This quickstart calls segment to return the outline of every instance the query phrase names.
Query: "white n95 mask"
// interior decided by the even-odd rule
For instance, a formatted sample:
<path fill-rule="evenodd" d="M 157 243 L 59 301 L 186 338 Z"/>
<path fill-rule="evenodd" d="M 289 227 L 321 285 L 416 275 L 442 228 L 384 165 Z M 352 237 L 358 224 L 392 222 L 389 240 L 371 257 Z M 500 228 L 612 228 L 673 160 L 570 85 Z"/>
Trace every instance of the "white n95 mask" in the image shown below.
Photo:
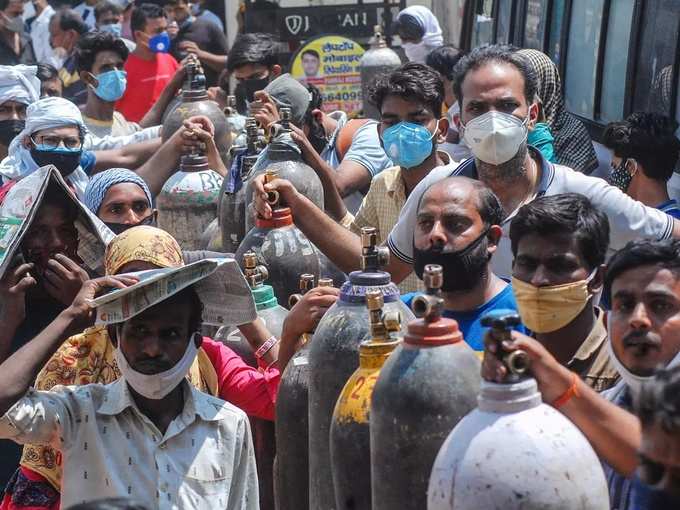
<path fill-rule="evenodd" d="M 523 121 L 513 115 L 496 111 L 490 111 L 471 120 L 466 125 L 460 124 L 464 128 L 463 139 L 476 158 L 485 163 L 493 165 L 499 165 L 508 161 L 516 155 L 527 138 L 528 131 L 527 126 L 528 117 Z"/>

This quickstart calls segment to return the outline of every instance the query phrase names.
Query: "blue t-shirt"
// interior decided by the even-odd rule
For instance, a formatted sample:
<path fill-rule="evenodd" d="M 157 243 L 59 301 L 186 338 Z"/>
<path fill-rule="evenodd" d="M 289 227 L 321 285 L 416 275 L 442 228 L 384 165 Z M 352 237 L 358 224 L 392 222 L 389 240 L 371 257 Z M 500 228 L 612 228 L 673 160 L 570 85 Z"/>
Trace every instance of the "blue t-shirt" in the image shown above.
<path fill-rule="evenodd" d="M 474 310 L 462 312 L 445 310 L 443 314 L 444 317 L 456 320 L 465 340 L 472 349 L 476 351 L 484 351 L 484 336 L 487 329 L 481 326 L 481 319 L 488 313 L 494 310 L 501 309 L 509 309 L 517 311 L 517 307 L 511 285 L 508 284 L 502 291 L 485 303 Z M 414 292 L 403 295 L 401 299 L 410 308 L 412 299 L 420 293 Z M 521 324 L 513 329 L 524 334 L 528 334 L 524 326 Z"/>
<path fill-rule="evenodd" d="M 670 200 L 659 205 L 656 208 L 677 219 L 680 219 L 680 207 L 675 199 L 670 199 Z"/>

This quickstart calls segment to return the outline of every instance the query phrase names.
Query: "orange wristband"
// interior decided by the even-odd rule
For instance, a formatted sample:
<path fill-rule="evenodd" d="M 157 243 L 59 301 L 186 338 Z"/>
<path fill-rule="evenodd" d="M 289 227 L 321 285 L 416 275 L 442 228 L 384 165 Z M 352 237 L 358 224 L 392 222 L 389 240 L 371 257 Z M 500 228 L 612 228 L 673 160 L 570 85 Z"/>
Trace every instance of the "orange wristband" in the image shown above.
<path fill-rule="evenodd" d="M 574 396 L 579 397 L 578 387 L 577 387 L 579 379 L 576 373 L 572 373 L 572 383 L 568 389 L 564 393 L 554 400 L 551 404 L 555 409 L 558 409 L 567 403 Z"/>

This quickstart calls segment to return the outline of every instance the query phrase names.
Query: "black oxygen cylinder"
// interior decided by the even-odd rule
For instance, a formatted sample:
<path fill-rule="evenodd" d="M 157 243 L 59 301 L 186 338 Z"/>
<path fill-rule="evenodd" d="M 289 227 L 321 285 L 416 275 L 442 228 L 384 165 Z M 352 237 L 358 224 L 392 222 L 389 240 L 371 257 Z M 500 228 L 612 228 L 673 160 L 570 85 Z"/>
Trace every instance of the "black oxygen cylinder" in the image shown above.
<path fill-rule="evenodd" d="M 331 464 L 329 438 L 332 416 L 336 402 L 345 383 L 358 366 L 359 358 L 358 354 L 359 344 L 368 339 L 370 332 L 368 317 L 366 313 L 366 291 L 375 289 L 380 290 L 384 299 L 386 312 L 400 312 L 402 317 L 409 319 L 414 316 L 399 298 L 399 290 L 390 280 L 390 274 L 379 269 L 386 263 L 388 256 L 387 248 L 376 248 L 376 232 L 374 228 L 363 228 L 362 233 L 363 254 L 362 259 L 362 270 L 351 273 L 348 281 L 343 284 L 339 299 L 326 313 L 320 322 L 312 339 L 309 354 L 310 373 L 309 390 L 309 478 L 310 510 L 331 510 L 336 508 Z"/>
<path fill-rule="evenodd" d="M 412 303 L 413 310 L 421 318 L 410 322 L 402 344 L 392 354 L 382 368 L 373 392 L 370 413 L 371 470 L 373 510 L 422 510 L 426 508 L 428 483 L 434 460 L 448 434 L 463 417 L 476 407 L 481 381 L 479 360 L 472 349 L 464 342 L 456 321 L 441 317 L 443 302 L 440 295 L 442 280 L 442 267 L 428 264 L 425 268 L 424 282 L 429 294 L 415 297 Z"/>
<path fill-rule="evenodd" d="M 276 414 L 276 439 L 277 457 L 275 467 L 275 489 L 277 510 L 309 510 L 309 474 L 308 441 L 309 426 L 308 421 L 308 394 L 309 372 L 308 356 L 311 334 L 305 334 L 302 339 L 304 343 L 301 349 L 292 357 L 282 375 L 277 397 Z M 314 279 L 313 275 L 302 275 L 300 285 L 302 295 Z M 333 280 L 326 278 L 319 278 L 319 286 L 333 286 Z M 292 308 L 299 295 L 292 295 L 288 303 Z"/>

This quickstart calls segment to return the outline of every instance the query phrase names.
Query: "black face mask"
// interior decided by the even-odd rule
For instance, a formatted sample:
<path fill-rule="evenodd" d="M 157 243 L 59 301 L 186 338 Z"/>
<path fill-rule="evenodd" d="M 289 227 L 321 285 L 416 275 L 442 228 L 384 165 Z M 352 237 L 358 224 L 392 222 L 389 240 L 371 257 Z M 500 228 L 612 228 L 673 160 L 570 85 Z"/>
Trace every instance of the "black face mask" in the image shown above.
<path fill-rule="evenodd" d="M 127 230 L 134 227 L 139 226 L 151 226 L 156 227 L 156 214 L 152 212 L 152 214 L 144 218 L 136 224 L 129 224 L 108 222 L 104 222 L 107 227 L 115 234 L 118 235 Z"/>
<path fill-rule="evenodd" d="M 245 92 L 245 96 L 248 102 L 252 102 L 255 101 L 254 94 L 258 91 L 264 90 L 269 83 L 269 76 L 262 78 L 257 78 L 242 80 L 241 83 L 243 86 Z"/>
<path fill-rule="evenodd" d="M 429 264 L 437 264 L 443 267 L 443 280 L 442 291 L 446 292 L 467 291 L 477 286 L 486 272 L 489 259 L 487 229 L 476 239 L 466 247 L 460 250 L 447 252 L 443 251 L 443 246 L 434 246 L 426 250 L 420 250 L 414 246 L 414 271 L 422 281 L 425 266 Z"/>
<path fill-rule="evenodd" d="M 75 171 L 80 164 L 82 150 L 75 151 L 55 150 L 42 151 L 34 147 L 30 149 L 30 153 L 36 164 L 40 167 L 48 165 L 54 165 L 59 171 L 62 176 L 66 177 Z"/>
<path fill-rule="evenodd" d="M 24 129 L 25 125 L 25 120 L 9 119 L 0 121 L 0 144 L 5 146 L 9 146 L 12 140 Z"/>

